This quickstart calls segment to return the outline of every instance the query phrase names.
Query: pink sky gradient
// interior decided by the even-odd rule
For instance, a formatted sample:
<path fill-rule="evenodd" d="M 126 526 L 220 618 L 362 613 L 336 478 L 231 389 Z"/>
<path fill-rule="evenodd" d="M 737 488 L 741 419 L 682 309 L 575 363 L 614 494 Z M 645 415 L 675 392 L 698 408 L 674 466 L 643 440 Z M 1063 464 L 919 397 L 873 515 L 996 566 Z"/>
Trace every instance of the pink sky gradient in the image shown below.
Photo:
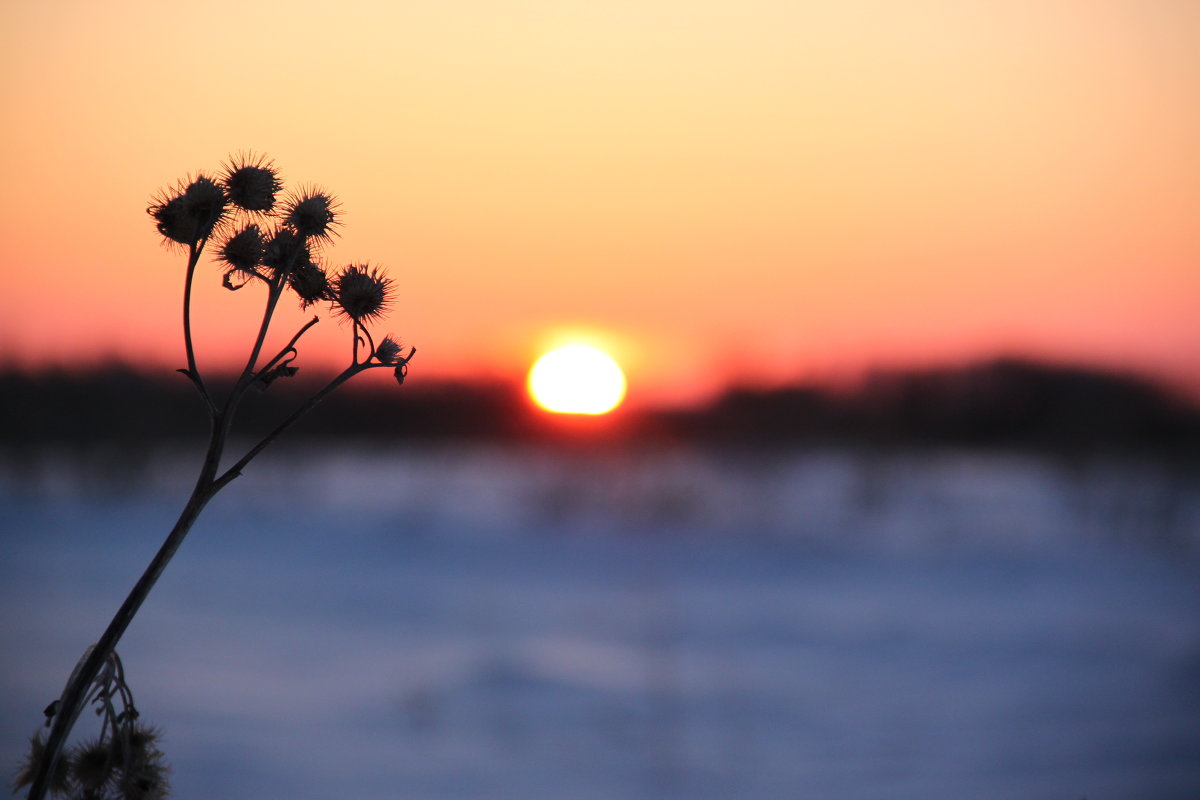
<path fill-rule="evenodd" d="M 144 207 L 156 190 L 241 151 L 268 153 L 290 181 L 319 184 L 341 197 L 344 235 L 324 255 L 331 266 L 363 260 L 385 265 L 403 288 L 388 329 L 420 348 L 412 377 L 520 376 L 544 344 L 574 329 L 608 345 L 629 369 L 631 401 L 691 400 L 731 380 L 775 381 L 846 376 L 873 365 L 929 364 L 1008 353 L 1113 366 L 1200 387 L 1200 101 L 1200 4 L 1162 0 L 1016 2 L 695 2 L 378 2 L 42 3 L 10 2 L 0 40 L 0 103 L 5 119 L 0 161 L 0 359 L 22 363 L 91 364 L 102 358 L 182 367 L 179 313 L 183 259 L 161 247 Z M 222 291 L 217 267 L 202 270 L 196 322 L 202 366 L 242 360 L 262 298 Z M 300 364 L 313 369 L 345 360 L 348 330 L 329 319 L 306 341 Z M 296 311 L 278 329 L 284 340 L 303 317 Z"/>

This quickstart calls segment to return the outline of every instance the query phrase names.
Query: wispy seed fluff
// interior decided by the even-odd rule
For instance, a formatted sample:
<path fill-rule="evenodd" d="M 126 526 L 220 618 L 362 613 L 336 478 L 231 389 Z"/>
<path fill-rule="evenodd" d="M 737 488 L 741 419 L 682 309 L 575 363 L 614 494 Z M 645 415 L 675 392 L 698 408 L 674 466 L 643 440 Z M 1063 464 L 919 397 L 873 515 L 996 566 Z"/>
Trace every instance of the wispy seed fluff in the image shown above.
<path fill-rule="evenodd" d="M 301 236 L 329 240 L 334 234 L 334 229 L 338 223 L 337 218 L 338 204 L 328 193 L 315 189 L 303 189 L 289 199 L 284 214 L 284 223 Z"/>
<path fill-rule="evenodd" d="M 374 354 L 376 359 L 381 363 L 387 365 L 391 365 L 395 364 L 401 351 L 401 344 L 389 334 L 378 345 Z"/>
<path fill-rule="evenodd" d="M 70 764 L 71 774 L 80 787 L 87 791 L 94 792 L 100 789 L 109 781 L 116 760 L 108 742 L 96 738 L 79 746 Z"/>
<path fill-rule="evenodd" d="M 142 798 L 146 800 L 160 800 L 168 796 L 170 787 L 167 775 L 169 770 L 157 745 L 159 734 L 157 729 L 135 723 L 131 730 L 124 732 L 124 741 L 118 740 L 119 750 L 114 754 L 116 763 L 121 772 L 117 785 L 125 798 Z"/>
<path fill-rule="evenodd" d="M 391 301 L 392 280 L 382 275 L 379 269 L 364 264 L 347 266 L 336 277 L 334 291 L 334 301 L 338 312 L 358 323 L 382 317 Z"/>
<path fill-rule="evenodd" d="M 30 739 L 30 747 L 19 767 L 17 775 L 12 784 L 15 791 L 28 784 L 32 784 L 42 761 L 46 755 L 46 742 L 40 731 Z M 64 757 L 57 760 L 53 770 L 50 774 L 48 786 L 50 794 L 56 796 L 65 795 L 70 788 L 69 760 Z"/>
<path fill-rule="evenodd" d="M 259 213 L 270 212 L 274 207 L 276 196 L 282 187 L 282 183 L 272 162 L 264 157 L 241 156 L 224 165 L 224 182 L 230 201 L 243 210 Z"/>

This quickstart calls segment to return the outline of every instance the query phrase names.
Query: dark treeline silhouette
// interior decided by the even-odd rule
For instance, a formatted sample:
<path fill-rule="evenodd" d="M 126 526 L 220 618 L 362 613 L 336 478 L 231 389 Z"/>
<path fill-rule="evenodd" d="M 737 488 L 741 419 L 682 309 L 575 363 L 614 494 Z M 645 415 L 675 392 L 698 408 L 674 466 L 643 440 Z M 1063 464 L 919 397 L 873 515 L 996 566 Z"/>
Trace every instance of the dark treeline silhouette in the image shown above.
<path fill-rule="evenodd" d="M 1142 378 L 1071 366 L 1054 366 L 1013 359 L 1002 359 L 961 367 L 872 373 L 855 389 L 841 392 L 815 387 L 796 386 L 770 390 L 731 389 L 709 407 L 677 415 L 674 425 L 690 435 L 727 442 L 782 443 L 847 441 L 889 445 L 940 445 L 1048 447 L 1058 449 L 1113 447 L 1200 454 L 1200 408 Z"/>
<path fill-rule="evenodd" d="M 389 379 L 344 386 L 298 426 L 290 436 L 355 438 L 385 442 L 434 440 L 679 442 L 760 447 L 853 443 L 903 446 L 946 445 L 1069 449 L 1120 448 L 1200 456 L 1200 409 L 1143 379 L 1091 369 L 1047 365 L 1018 360 L 997 360 L 964 367 L 873 373 L 852 391 L 799 385 L 774 389 L 732 388 L 709 403 L 695 408 L 618 413 L 607 419 L 554 419 L 532 407 L 520 385 L 499 383 L 435 383 L 413 379 L 400 390 Z M 202 437 L 206 432 L 200 400 L 183 376 L 151 376 L 119 365 L 86 372 L 0 372 L 0 444 L 144 445 Z M 250 437 L 267 431 L 317 387 L 297 375 L 245 400 L 236 432 Z"/>

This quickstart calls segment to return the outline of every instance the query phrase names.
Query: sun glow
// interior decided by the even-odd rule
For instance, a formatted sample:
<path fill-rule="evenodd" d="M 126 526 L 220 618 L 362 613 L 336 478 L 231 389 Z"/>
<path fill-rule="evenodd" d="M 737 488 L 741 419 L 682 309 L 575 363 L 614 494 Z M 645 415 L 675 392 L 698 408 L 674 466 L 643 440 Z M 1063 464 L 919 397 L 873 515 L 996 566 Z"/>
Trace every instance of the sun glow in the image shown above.
<path fill-rule="evenodd" d="M 528 378 L 528 391 L 535 402 L 544 409 L 557 413 L 598 415 L 612 411 L 623 401 L 626 390 L 626 378 L 620 367 L 609 355 L 591 345 L 571 344 L 556 348 L 542 355 L 531 368 Z"/>

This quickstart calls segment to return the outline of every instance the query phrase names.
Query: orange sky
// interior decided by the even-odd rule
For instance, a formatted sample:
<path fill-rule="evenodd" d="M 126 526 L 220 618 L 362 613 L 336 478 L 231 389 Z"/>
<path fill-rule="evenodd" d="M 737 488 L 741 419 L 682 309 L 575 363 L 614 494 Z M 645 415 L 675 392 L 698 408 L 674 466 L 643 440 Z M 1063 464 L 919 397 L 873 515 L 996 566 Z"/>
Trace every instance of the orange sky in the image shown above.
<path fill-rule="evenodd" d="M 331 264 L 366 260 L 387 266 L 404 290 L 386 326 L 420 348 L 412 376 L 521 375 L 541 343 L 564 328 L 586 330 L 610 344 L 630 368 L 630 400 L 687 399 L 730 379 L 775 380 L 848 375 L 864 367 L 1017 353 L 1129 367 L 1197 385 L 1200 374 L 1200 65 L 1200 5 L 1186 0 L 895 0 L 807 3 L 800 0 L 499 0 L 414 2 L 19 2 L 6 2 L 0 48 L 4 148 L 0 148 L 0 359 L 86 363 L 108 356 L 181 367 L 179 312 L 182 260 L 162 247 L 143 208 L 155 190 L 242 150 L 269 153 L 290 180 L 326 186 L 344 202 L 344 234 L 326 254 Z M 223 291 L 214 266 L 201 279 L 196 321 L 202 366 L 241 357 L 261 299 Z M 346 358 L 348 331 L 329 319 L 305 341 L 302 367 Z"/>

